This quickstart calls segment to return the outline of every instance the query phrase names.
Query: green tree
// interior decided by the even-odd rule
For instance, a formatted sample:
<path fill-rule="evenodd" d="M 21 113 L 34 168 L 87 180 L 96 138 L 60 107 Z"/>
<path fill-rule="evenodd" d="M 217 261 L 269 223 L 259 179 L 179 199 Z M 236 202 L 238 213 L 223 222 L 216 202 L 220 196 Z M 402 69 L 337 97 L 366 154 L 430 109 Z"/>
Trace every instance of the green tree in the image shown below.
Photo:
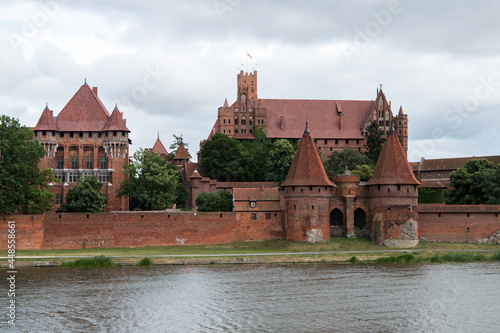
<path fill-rule="evenodd" d="M 324 167 L 329 179 L 333 181 L 333 176 L 344 173 L 347 165 L 348 170 L 354 170 L 356 166 L 361 165 L 366 165 L 370 163 L 367 156 L 364 155 L 353 149 L 346 148 L 342 151 L 336 151 L 331 154 L 324 162 Z"/>
<path fill-rule="evenodd" d="M 296 151 L 293 146 L 288 140 L 284 139 L 278 139 L 274 144 L 268 154 L 265 165 L 266 176 L 266 180 L 269 181 L 277 182 L 281 184 L 285 179 L 288 173 L 290 167 L 293 161 Z"/>
<path fill-rule="evenodd" d="M 68 190 L 65 198 L 65 202 L 61 205 L 60 211 L 67 212 L 99 212 L 103 211 L 105 203 L 105 198 L 100 192 L 103 184 L 98 179 L 96 176 L 90 176 L 83 179 L 79 179 L 77 186 Z"/>
<path fill-rule="evenodd" d="M 466 162 L 464 166 L 450 173 L 450 184 L 455 189 L 447 191 L 446 204 L 485 204 L 490 200 L 489 193 L 487 193 L 484 187 L 485 182 L 489 179 L 491 180 L 495 172 L 493 163 L 485 159 L 471 159 Z"/>
<path fill-rule="evenodd" d="M 242 145 L 234 138 L 221 133 L 215 133 L 210 140 L 207 140 L 203 145 L 201 149 L 201 166 L 208 177 L 216 179 L 219 181 L 247 181 L 250 176 L 251 169 L 248 166 L 248 162 L 252 155 L 246 150 L 242 149 Z"/>
<path fill-rule="evenodd" d="M 419 187 L 418 190 L 418 203 L 443 203 L 443 190 L 439 188 L 425 188 Z"/>
<path fill-rule="evenodd" d="M 241 144 L 243 150 L 242 163 L 245 169 L 246 179 L 243 181 L 266 181 L 266 173 L 265 164 L 270 150 L 273 146 L 270 141 L 266 136 L 262 129 L 258 128 L 254 130 L 254 140 L 244 140 Z"/>
<path fill-rule="evenodd" d="M 147 210 L 158 210 L 172 207 L 174 203 L 182 204 L 177 196 L 181 190 L 179 186 L 182 186 L 183 179 L 181 173 L 176 166 L 169 163 L 157 154 L 140 149 L 134 153 L 132 161 L 128 165 L 124 163 L 124 172 L 127 177 L 120 185 L 120 187 L 117 191 L 117 197 L 128 196 L 138 201 L 141 208 Z"/>
<path fill-rule="evenodd" d="M 365 182 L 366 182 L 371 178 L 373 171 L 373 169 L 369 166 L 365 164 L 361 165 L 356 165 L 356 167 L 351 171 L 349 171 L 353 174 L 356 174 L 360 176 L 360 181 Z"/>
<path fill-rule="evenodd" d="M 174 134 L 173 133 L 174 141 L 169 148 L 171 152 L 169 155 L 172 155 L 172 159 L 175 155 L 175 151 L 176 152 L 180 144 L 183 143 L 183 144 L 190 159 L 192 158 L 192 157 L 189 151 L 189 144 L 183 141 L 183 136 L 178 136 Z"/>
<path fill-rule="evenodd" d="M 1 114 L 0 119 L 0 214 L 11 214 L 16 212 L 29 213 L 41 213 L 51 209 L 51 203 L 53 199 L 53 195 L 49 190 L 48 183 L 56 181 L 54 174 L 50 169 L 40 171 L 38 164 L 41 158 L 45 156 L 46 152 L 44 148 L 37 142 L 33 140 L 33 132 L 27 126 L 21 126 L 18 120 Z"/>
<path fill-rule="evenodd" d="M 368 125 L 367 130 L 368 135 L 365 146 L 367 150 L 366 155 L 370 160 L 372 165 L 375 165 L 381 152 L 385 140 L 383 137 L 384 133 L 382 129 L 381 129 L 375 120 Z"/>
<path fill-rule="evenodd" d="M 220 190 L 214 193 L 209 193 L 203 192 L 199 194 L 195 201 L 195 202 L 198 207 L 198 211 L 232 211 L 233 205 L 233 196 L 231 192 L 226 190 Z"/>
<path fill-rule="evenodd" d="M 482 187 L 486 196 L 486 204 L 491 204 L 500 205 L 500 165 L 494 170 L 490 169 L 486 171 L 483 181 Z"/>

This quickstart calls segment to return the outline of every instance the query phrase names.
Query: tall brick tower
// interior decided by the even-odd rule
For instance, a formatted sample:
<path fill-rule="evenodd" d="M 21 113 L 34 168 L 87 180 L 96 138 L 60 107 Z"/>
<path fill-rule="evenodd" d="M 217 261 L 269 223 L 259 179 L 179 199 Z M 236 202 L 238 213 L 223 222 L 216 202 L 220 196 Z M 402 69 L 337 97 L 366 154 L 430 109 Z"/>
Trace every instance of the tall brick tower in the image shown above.
<path fill-rule="evenodd" d="M 408 247 L 418 245 L 418 213 L 417 209 L 418 201 L 418 182 L 413 173 L 395 131 L 391 131 L 388 136 L 373 172 L 372 176 L 367 183 L 370 209 L 370 220 L 373 221 L 372 228 L 372 242 L 382 245 Z"/>
<path fill-rule="evenodd" d="M 401 144 L 406 156 L 407 156 L 408 146 L 408 115 L 403 113 L 403 109 L 401 105 L 398 114 L 394 119 L 394 125 L 396 134 Z"/>
<path fill-rule="evenodd" d="M 312 243 L 330 240 L 329 205 L 331 188 L 334 186 L 327 176 L 320 158 L 306 123 L 306 127 L 294 159 L 287 176 L 282 186 L 284 192 L 285 208 L 285 235 L 287 240 Z"/>

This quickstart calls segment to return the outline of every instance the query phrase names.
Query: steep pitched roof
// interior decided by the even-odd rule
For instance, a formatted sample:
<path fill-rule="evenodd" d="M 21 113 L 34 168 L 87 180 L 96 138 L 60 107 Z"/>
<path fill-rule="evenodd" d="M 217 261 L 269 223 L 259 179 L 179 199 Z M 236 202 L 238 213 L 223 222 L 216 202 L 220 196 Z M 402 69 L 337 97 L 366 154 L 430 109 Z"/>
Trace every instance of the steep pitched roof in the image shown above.
<path fill-rule="evenodd" d="M 385 142 L 373 172 L 372 176 L 367 183 L 367 185 L 377 185 L 400 184 L 416 185 L 420 184 L 415 177 L 405 155 L 402 147 L 395 132 L 391 132 Z"/>
<path fill-rule="evenodd" d="M 190 159 L 184 146 L 182 142 L 179 145 L 175 155 L 174 160 L 184 160 L 184 159 L 188 160 Z"/>
<path fill-rule="evenodd" d="M 53 112 L 46 106 L 41 115 L 36 125 L 32 130 L 35 131 L 40 130 L 55 131 L 59 131 L 53 116 Z"/>
<path fill-rule="evenodd" d="M 116 105 L 111 115 L 102 129 L 102 131 L 123 131 L 130 132 L 128 128 L 126 127 L 125 122 L 123 118 L 123 115 L 119 110 L 117 106 Z"/>
<path fill-rule="evenodd" d="M 307 125 L 306 123 L 306 128 L 304 132 L 295 156 L 287 176 L 285 180 L 282 184 L 282 186 L 309 186 L 313 185 L 322 186 L 334 186 L 328 178 L 323 166 L 321 159 L 317 151 Z"/>
<path fill-rule="evenodd" d="M 433 159 L 424 159 L 421 167 L 419 171 L 426 171 L 449 170 L 455 170 L 465 165 L 468 160 L 475 159 L 486 159 L 494 163 L 494 166 L 497 167 L 500 162 L 500 155 L 494 155 L 492 156 L 478 156 L 453 158 Z"/>
<path fill-rule="evenodd" d="M 268 138 L 294 138 L 299 139 L 302 135 L 302 128 L 296 124 L 309 123 L 313 136 L 318 139 L 325 138 L 336 138 L 363 139 L 363 135 L 361 129 L 371 110 L 373 102 L 362 100 L 358 101 L 350 100 L 301 100 L 279 99 L 260 99 L 257 106 L 266 108 L 266 120 L 267 124 L 266 129 Z M 344 121 L 344 130 L 341 132 L 340 119 L 340 113 L 343 113 Z M 284 119 L 284 126 L 281 128 L 281 119 Z"/>
<path fill-rule="evenodd" d="M 158 153 L 161 155 L 163 154 L 168 155 L 168 153 L 166 149 L 159 138 L 160 137 L 158 137 L 152 149 L 150 150 L 154 153 Z"/>
<path fill-rule="evenodd" d="M 100 100 L 90 87 L 85 82 L 75 94 L 57 116 L 57 125 L 60 131 L 101 131 L 107 122 L 110 115 Z"/>

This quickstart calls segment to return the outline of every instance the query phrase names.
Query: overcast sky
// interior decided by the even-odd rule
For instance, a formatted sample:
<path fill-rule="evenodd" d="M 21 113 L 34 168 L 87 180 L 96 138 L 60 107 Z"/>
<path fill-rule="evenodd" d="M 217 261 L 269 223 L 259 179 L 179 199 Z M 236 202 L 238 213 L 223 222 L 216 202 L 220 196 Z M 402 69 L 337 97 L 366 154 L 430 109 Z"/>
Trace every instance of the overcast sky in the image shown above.
<path fill-rule="evenodd" d="M 126 119 L 133 143 L 131 150 L 153 147 L 158 132 L 167 150 L 175 135 L 183 134 L 193 156 L 198 150 L 200 140 L 207 138 L 226 96 L 230 104 L 236 99 L 236 75 L 240 69 L 258 69 L 258 96 L 263 98 L 318 99 L 349 99 L 372 100 L 380 83 L 396 114 L 401 104 L 409 117 L 409 161 L 417 161 L 423 156 L 429 158 L 492 155 L 500 155 L 500 19 L 500 1 L 326 1 L 185 0 L 181 1 L 149 0 L 106 0 L 92 1 L 48 0 L 44 1 L 1 1 L 0 9 L 0 112 L 18 118 L 26 126 L 34 126 L 46 104 L 57 114 L 85 81 L 99 88 L 99 96 L 110 113 L 116 103 Z"/>

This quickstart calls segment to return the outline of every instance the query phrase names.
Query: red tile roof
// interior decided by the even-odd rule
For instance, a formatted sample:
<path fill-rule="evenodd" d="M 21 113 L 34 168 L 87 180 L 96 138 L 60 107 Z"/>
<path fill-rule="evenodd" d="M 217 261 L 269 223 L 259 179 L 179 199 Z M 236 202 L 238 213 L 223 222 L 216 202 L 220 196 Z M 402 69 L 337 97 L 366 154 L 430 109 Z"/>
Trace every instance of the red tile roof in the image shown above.
<path fill-rule="evenodd" d="M 182 142 L 179 145 L 175 155 L 174 160 L 188 160 L 190 159 L 184 146 Z"/>
<path fill-rule="evenodd" d="M 46 107 L 43 111 L 36 125 L 32 130 L 35 131 L 45 130 L 50 131 L 59 131 L 53 116 L 53 112 L 46 106 Z"/>
<path fill-rule="evenodd" d="M 165 154 L 163 155 L 168 155 L 168 153 L 166 149 L 159 138 L 160 137 L 158 137 L 152 149 L 150 150 L 154 153 L 159 153 L 160 155 Z"/>
<path fill-rule="evenodd" d="M 306 124 L 306 128 L 303 134 L 297 151 L 287 176 L 285 180 L 282 184 L 282 186 L 309 186 L 313 185 L 320 186 L 334 186 L 328 178 L 310 133 Z"/>
<path fill-rule="evenodd" d="M 418 185 L 419 183 L 415 177 L 409 164 L 402 147 L 395 132 L 391 132 L 385 142 L 373 172 L 372 176 L 367 183 L 367 185 L 378 185 L 399 184 Z"/>
<path fill-rule="evenodd" d="M 433 159 L 424 159 L 420 171 L 449 170 L 455 170 L 465 165 L 468 160 L 475 159 L 486 159 L 494 163 L 494 166 L 497 167 L 500 162 L 500 155 L 495 155 L 493 156 L 486 156 L 453 158 Z"/>
<path fill-rule="evenodd" d="M 233 188 L 234 200 L 237 201 L 279 201 L 280 200 L 279 196 L 278 187 L 268 188 L 239 188 L 235 187 L 237 188 Z"/>
<path fill-rule="evenodd" d="M 122 113 L 118 110 L 117 106 L 115 106 L 114 110 L 102 129 L 102 131 L 123 131 L 130 132 L 130 131 L 126 126 L 123 117 Z"/>
<path fill-rule="evenodd" d="M 75 94 L 57 116 L 57 125 L 60 131 L 101 131 L 106 123 L 110 115 L 100 100 L 90 87 L 85 83 Z"/>
<path fill-rule="evenodd" d="M 299 139 L 302 135 L 302 128 L 299 124 L 309 123 L 311 130 L 311 134 L 315 139 L 332 138 L 364 139 L 361 131 L 363 124 L 368 117 L 373 105 L 373 101 L 335 100 L 300 100 L 278 99 L 262 99 L 258 101 L 258 106 L 266 108 L 267 134 L 267 138 L 294 138 Z M 340 113 L 343 112 L 344 122 L 344 131 L 340 130 Z M 284 116 L 284 124 L 283 131 L 281 128 L 281 116 Z"/>

